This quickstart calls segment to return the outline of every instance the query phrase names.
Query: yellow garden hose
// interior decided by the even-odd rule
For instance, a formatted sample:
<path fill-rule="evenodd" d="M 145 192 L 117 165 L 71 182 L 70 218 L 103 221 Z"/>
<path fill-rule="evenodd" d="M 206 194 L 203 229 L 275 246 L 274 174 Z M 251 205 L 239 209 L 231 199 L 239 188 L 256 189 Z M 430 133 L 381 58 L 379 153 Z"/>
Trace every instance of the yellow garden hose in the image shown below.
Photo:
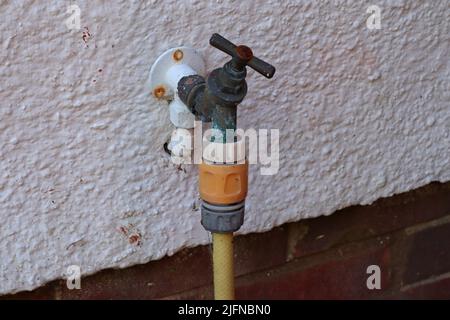
<path fill-rule="evenodd" d="M 234 279 L 233 246 L 233 233 L 212 233 L 213 247 L 213 261 L 214 283 L 214 295 L 216 300 L 234 300 Z"/>

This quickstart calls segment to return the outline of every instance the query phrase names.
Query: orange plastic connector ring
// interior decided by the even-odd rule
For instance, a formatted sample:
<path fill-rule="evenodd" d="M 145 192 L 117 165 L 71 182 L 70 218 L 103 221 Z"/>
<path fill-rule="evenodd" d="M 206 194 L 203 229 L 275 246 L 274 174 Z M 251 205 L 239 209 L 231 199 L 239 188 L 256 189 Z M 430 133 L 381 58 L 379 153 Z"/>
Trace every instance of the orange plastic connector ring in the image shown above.
<path fill-rule="evenodd" d="M 204 162 L 199 165 L 199 189 L 201 198 L 206 201 L 213 204 L 231 204 L 240 202 L 244 200 L 247 194 L 248 186 L 248 163 L 227 165 L 228 164 L 209 164 Z"/>

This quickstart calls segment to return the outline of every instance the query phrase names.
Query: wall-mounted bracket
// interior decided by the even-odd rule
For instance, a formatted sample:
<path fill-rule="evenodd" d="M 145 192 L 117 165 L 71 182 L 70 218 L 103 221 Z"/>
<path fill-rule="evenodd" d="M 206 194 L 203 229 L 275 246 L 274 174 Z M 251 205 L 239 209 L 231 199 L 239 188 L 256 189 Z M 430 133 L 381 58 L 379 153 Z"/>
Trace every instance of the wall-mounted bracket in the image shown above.
<path fill-rule="evenodd" d="M 205 75 L 205 63 L 202 56 L 194 49 L 189 47 L 184 46 L 170 49 L 163 53 L 154 63 L 150 71 L 148 82 L 151 92 L 156 99 L 169 101 L 169 108 L 170 120 L 176 128 L 173 132 L 167 146 L 173 157 L 174 161 L 182 163 L 191 156 L 193 145 L 189 132 L 193 131 L 195 119 L 194 115 L 183 102 L 179 97 L 177 90 L 178 83 L 181 78 L 192 75 Z"/>
<path fill-rule="evenodd" d="M 194 122 L 195 118 L 191 111 L 186 106 L 178 97 L 177 88 L 179 80 L 183 77 L 197 74 L 203 76 L 205 75 L 205 63 L 202 56 L 193 48 L 183 46 L 170 49 L 163 53 L 155 62 L 150 70 L 149 81 L 150 90 L 155 98 L 169 101 L 170 117 L 171 122 L 178 128 L 190 129 L 194 127 Z"/>

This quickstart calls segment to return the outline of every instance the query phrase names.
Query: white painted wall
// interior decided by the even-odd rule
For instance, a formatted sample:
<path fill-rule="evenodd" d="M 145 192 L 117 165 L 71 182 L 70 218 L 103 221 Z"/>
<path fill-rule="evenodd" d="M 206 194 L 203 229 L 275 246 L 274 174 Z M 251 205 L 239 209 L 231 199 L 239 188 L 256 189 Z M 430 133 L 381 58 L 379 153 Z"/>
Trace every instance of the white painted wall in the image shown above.
<path fill-rule="evenodd" d="M 239 119 L 241 128 L 279 128 L 281 141 L 281 170 L 276 176 L 260 176 L 258 167 L 252 167 L 244 233 L 267 230 L 288 221 L 328 214 L 352 204 L 368 204 L 379 198 L 416 188 L 429 182 L 450 180 L 450 68 L 449 61 L 450 9 L 448 0 L 410 1 L 375 0 L 370 3 L 382 7 L 382 29 L 371 31 L 366 28 L 367 1 L 183 1 L 79 1 L 0 1 L 0 12 L 0 293 L 31 289 L 63 275 L 68 265 L 79 264 L 86 275 L 107 267 L 125 267 L 170 255 L 184 247 L 208 243 L 208 236 L 199 223 L 199 212 L 192 209 L 197 197 L 195 166 L 179 171 L 165 156 L 161 148 L 171 131 L 166 104 L 156 102 L 144 86 L 151 64 L 167 48 L 182 44 L 196 47 L 205 55 L 209 71 L 225 62 L 225 55 L 207 45 L 210 35 L 216 31 L 236 42 L 250 45 L 255 53 L 277 66 L 277 74 L 270 82 L 249 70 L 249 95 L 240 108 Z M 81 10 L 81 25 L 88 28 L 90 35 L 83 40 L 83 30 L 69 31 L 64 24 L 68 3 L 78 4 Z M 139 234 L 142 240 L 131 243 Z"/>

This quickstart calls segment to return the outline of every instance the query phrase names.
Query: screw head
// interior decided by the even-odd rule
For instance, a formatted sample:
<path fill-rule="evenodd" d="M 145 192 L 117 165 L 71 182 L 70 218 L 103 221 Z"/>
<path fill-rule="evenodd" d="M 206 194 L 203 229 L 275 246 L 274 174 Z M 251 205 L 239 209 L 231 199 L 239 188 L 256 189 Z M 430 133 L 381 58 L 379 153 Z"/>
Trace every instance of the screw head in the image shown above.
<path fill-rule="evenodd" d="M 175 50 L 172 56 L 175 61 L 177 61 L 177 62 L 182 60 L 183 59 L 183 55 L 184 55 L 182 50 L 178 49 L 176 50 Z"/>
<path fill-rule="evenodd" d="M 164 96 L 166 92 L 165 88 L 163 86 L 159 86 L 157 87 L 153 90 L 153 94 L 156 98 L 160 99 L 160 98 L 164 97 Z"/>

